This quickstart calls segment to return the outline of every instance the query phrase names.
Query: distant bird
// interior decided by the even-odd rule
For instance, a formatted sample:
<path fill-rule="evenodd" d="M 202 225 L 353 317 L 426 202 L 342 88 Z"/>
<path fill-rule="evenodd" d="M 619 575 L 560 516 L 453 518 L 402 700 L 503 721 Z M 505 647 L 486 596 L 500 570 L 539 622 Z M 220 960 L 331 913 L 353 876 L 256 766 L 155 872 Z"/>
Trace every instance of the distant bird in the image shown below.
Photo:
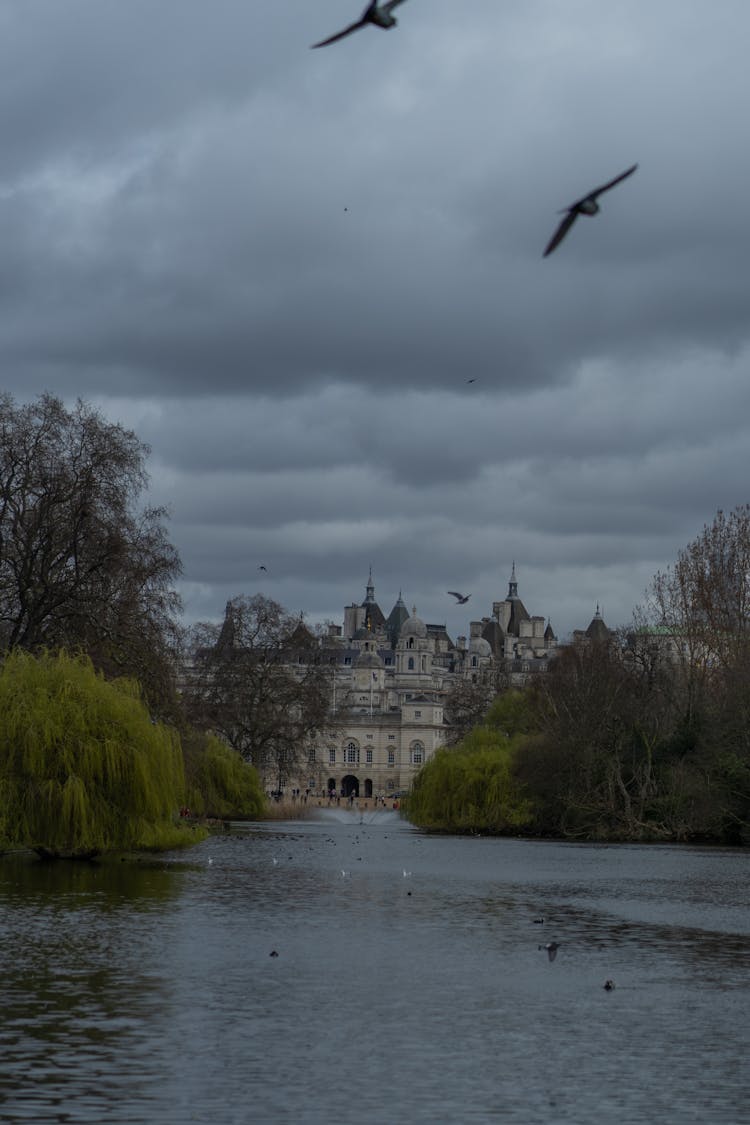
<path fill-rule="evenodd" d="M 589 193 L 563 210 L 566 212 L 555 233 L 546 248 L 543 257 L 547 256 L 553 252 L 563 239 L 579 215 L 593 216 L 599 212 L 600 208 L 596 197 L 610 189 L 634 173 L 638 166 L 637 162 L 627 170 L 607 183 Z"/>
<path fill-rule="evenodd" d="M 615 984 L 613 980 L 609 979 L 604 982 L 603 988 L 607 991 L 611 991 L 615 989 Z"/>
<path fill-rule="evenodd" d="M 447 592 L 450 596 L 454 596 L 457 600 L 457 604 L 466 604 L 471 596 L 471 594 L 465 596 L 458 592 L 452 591 Z"/>
<path fill-rule="evenodd" d="M 534 924 L 544 925 L 544 918 L 542 917 L 538 917 L 533 919 Z"/>
<path fill-rule="evenodd" d="M 280 955 L 279 954 L 276 950 L 272 950 L 269 955 L 272 958 L 276 958 Z"/>
<path fill-rule="evenodd" d="M 471 384 L 475 382 L 476 382 L 476 378 L 470 378 L 466 380 L 467 385 L 468 384 Z"/>
<path fill-rule="evenodd" d="M 385 3 L 379 5 L 376 0 L 371 0 L 360 19 L 343 30 L 324 40 L 313 45 L 313 48 L 323 47 L 333 43 L 370 24 L 377 26 L 383 29 L 389 29 L 396 26 L 397 21 L 391 14 L 392 10 L 405 0 L 389 0 Z"/>
<path fill-rule="evenodd" d="M 554 941 L 538 946 L 538 950 L 546 949 L 548 956 L 550 962 L 554 961 L 557 954 L 557 950 L 560 948 L 560 944 Z"/>
<path fill-rule="evenodd" d="M 406 878 L 410 877 L 412 873 L 409 871 L 405 870 L 407 869 L 403 869 L 403 877 Z"/>
<path fill-rule="evenodd" d="M 261 564 L 256 568 L 260 571 L 267 571 L 267 567 L 265 565 Z"/>

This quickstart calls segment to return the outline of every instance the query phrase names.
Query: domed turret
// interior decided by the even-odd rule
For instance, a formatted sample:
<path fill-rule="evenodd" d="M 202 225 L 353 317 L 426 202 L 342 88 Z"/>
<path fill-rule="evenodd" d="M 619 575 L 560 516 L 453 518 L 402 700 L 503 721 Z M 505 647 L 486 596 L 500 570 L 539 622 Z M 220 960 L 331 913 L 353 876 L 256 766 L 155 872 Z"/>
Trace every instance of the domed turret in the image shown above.
<path fill-rule="evenodd" d="M 491 646 L 487 640 L 479 635 L 471 638 L 469 646 L 469 652 L 481 658 L 491 658 L 492 654 L 492 650 Z"/>
<path fill-rule="evenodd" d="M 414 638 L 427 639 L 427 628 L 424 622 L 417 616 L 416 607 L 413 607 L 412 614 L 405 622 L 402 627 L 400 635 L 400 641 L 410 637 Z"/>

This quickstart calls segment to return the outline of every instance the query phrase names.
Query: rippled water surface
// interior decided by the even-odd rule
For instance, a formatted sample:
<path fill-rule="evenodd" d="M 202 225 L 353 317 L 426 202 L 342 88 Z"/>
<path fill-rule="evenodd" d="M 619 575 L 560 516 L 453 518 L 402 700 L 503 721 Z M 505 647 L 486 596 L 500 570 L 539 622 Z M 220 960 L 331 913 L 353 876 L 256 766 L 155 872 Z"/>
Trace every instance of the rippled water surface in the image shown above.
<path fill-rule="evenodd" d="M 750 1123 L 750 1067 L 746 1063 L 750 1004 L 750 915 L 747 852 L 671 847 L 606 847 L 494 839 L 426 837 L 387 812 L 367 822 L 333 810 L 316 821 L 255 825 L 148 864 L 44 865 L 14 856 L 0 860 L 0 1121 L 9 1122 L 221 1123 L 483 1123 L 602 1125 Z M 539 945 L 554 940 L 561 944 L 554 962 Z"/>

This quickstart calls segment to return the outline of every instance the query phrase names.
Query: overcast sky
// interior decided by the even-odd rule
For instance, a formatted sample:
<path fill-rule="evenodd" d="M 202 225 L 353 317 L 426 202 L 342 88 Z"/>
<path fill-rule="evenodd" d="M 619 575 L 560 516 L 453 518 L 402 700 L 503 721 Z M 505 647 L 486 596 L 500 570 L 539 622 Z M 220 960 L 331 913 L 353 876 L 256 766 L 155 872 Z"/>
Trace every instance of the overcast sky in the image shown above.
<path fill-rule="evenodd" d="M 720 509 L 750 501 L 750 146 L 748 136 L 750 5 L 738 0 L 405 0 L 390 31 L 370 27 L 319 51 L 309 46 L 360 17 L 361 0 L 0 0 L 0 358 L 3 386 L 23 402 L 48 389 L 70 401 L 79 396 L 150 443 L 151 501 L 170 507 L 170 535 L 183 560 L 186 619 L 216 619 L 230 596 L 263 592 L 314 621 L 342 620 L 344 604 L 363 600 L 369 567 L 385 614 L 398 596 L 456 636 L 506 595 L 512 562 L 528 612 L 549 617 L 559 637 L 588 624 L 599 602 L 610 627 L 628 622 L 647 585 Z M 565 206 L 638 161 L 638 172 L 602 198 L 599 216 L 579 219 L 554 255 L 541 257 Z M 453 608 L 447 589 L 473 594 L 468 607 Z"/>

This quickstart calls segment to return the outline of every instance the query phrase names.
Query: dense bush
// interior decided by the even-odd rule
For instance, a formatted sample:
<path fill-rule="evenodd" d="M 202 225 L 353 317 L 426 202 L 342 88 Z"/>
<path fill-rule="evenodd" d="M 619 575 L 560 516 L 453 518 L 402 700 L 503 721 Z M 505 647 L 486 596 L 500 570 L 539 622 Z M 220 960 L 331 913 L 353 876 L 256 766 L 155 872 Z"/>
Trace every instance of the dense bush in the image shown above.
<path fill-rule="evenodd" d="M 10 845 L 32 847 L 41 854 L 79 856 L 131 849 L 161 849 L 194 842 L 202 836 L 177 823 L 176 814 L 184 798 L 185 781 L 181 748 L 176 732 L 152 721 L 134 681 L 106 682 L 85 657 L 44 654 L 37 658 L 15 649 L 0 666 L 0 830 Z"/>

